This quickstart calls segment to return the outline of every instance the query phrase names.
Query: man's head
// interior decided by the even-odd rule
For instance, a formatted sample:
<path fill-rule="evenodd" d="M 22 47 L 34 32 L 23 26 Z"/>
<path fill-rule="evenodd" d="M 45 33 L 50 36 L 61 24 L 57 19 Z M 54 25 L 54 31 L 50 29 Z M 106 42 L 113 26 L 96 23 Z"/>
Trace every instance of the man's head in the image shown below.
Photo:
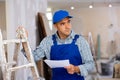
<path fill-rule="evenodd" d="M 57 30 L 58 35 L 61 39 L 65 39 L 66 38 L 70 35 L 71 31 L 71 25 L 70 21 L 72 21 L 69 19 L 73 17 L 71 16 L 70 16 L 68 12 L 64 10 L 58 10 L 60 11 L 56 11 L 53 17 L 53 22 L 54 26 Z"/>
<path fill-rule="evenodd" d="M 62 20 L 67 17 L 70 18 L 71 18 L 73 17 L 69 15 L 68 11 L 64 10 L 59 10 L 55 12 L 53 16 L 53 24 L 60 22 Z"/>

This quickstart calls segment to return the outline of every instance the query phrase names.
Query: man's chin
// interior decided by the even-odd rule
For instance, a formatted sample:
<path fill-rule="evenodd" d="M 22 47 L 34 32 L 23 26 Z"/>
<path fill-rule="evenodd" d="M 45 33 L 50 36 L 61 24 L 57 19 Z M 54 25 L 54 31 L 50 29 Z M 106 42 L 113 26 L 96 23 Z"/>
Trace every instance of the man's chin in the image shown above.
<path fill-rule="evenodd" d="M 71 33 L 66 33 L 67 36 L 71 35 L 69 34 Z"/>

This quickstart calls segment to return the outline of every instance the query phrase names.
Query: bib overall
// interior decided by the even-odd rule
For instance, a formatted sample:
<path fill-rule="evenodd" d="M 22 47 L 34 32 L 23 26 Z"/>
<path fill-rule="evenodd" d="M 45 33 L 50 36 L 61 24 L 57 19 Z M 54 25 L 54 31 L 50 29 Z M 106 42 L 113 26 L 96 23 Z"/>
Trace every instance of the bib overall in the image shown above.
<path fill-rule="evenodd" d="M 75 43 L 79 37 L 79 35 L 75 35 L 74 40 L 73 38 L 72 43 L 68 44 L 59 44 L 58 46 L 55 35 L 52 36 L 53 42 L 53 46 L 51 48 L 50 59 L 53 60 L 64 60 L 69 59 L 71 65 L 72 64 L 76 66 L 80 65 L 81 63 L 82 65 L 82 61 L 80 53 L 78 47 Z M 53 68 L 52 71 L 52 80 L 84 80 L 83 76 L 76 74 L 78 73 L 70 74 L 69 74 L 65 68 Z"/>

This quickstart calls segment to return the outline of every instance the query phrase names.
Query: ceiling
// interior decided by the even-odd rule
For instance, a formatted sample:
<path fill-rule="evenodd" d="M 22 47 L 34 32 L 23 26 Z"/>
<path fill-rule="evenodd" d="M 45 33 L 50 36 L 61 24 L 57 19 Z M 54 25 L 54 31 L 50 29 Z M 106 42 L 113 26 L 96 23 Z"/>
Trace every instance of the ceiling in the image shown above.
<path fill-rule="evenodd" d="M 120 7 L 120 0 L 48 0 L 48 7 L 55 8 L 66 8 L 71 6 L 78 7 L 87 7 L 91 4 L 93 4 L 95 6 L 104 6 L 109 4 L 110 3 L 114 5 L 118 5 L 117 6 L 119 5 Z"/>
<path fill-rule="evenodd" d="M 68 8 L 72 6 L 77 7 L 87 7 L 91 4 L 94 4 L 96 6 L 102 6 L 100 5 L 104 6 L 110 3 L 116 6 L 116 5 L 119 6 L 120 6 L 120 0 L 47 0 L 48 2 L 48 7 L 55 8 Z M 6 1 L 4 0 L 0 0 L 1 1 Z"/>

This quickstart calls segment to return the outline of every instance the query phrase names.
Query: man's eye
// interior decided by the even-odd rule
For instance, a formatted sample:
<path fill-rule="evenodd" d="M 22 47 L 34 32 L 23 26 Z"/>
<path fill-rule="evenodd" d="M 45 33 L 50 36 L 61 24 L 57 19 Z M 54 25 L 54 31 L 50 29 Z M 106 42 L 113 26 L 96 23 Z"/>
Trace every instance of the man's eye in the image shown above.
<path fill-rule="evenodd" d="M 63 24 L 65 23 L 61 23 L 61 26 L 65 25 Z"/>
<path fill-rule="evenodd" d="M 70 20 L 67 22 L 70 23 L 72 21 Z"/>

